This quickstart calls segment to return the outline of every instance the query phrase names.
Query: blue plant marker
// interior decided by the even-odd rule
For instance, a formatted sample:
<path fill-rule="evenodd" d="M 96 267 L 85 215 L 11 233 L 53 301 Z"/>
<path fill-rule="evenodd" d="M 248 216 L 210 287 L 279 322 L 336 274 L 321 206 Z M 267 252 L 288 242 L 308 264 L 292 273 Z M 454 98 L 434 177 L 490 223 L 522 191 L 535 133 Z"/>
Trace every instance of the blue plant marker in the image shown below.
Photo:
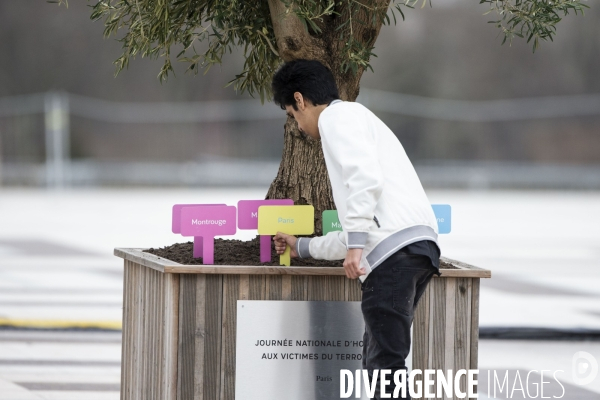
<path fill-rule="evenodd" d="M 432 205 L 433 210 L 438 224 L 438 228 L 439 234 L 447 234 L 451 232 L 451 206 L 446 204 L 439 204 L 435 205 Z"/>

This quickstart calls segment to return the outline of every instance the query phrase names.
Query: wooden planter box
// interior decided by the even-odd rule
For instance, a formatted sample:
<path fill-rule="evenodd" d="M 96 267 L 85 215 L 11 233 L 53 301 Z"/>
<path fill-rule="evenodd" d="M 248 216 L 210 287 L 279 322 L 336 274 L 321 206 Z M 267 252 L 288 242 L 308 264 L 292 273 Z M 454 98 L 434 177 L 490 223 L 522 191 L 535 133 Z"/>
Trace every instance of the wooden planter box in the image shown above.
<path fill-rule="evenodd" d="M 221 266 L 183 265 L 134 249 L 116 248 L 114 254 L 124 260 L 124 286 L 121 376 L 121 400 L 233 400 L 235 396 L 236 312 L 238 300 L 341 301 L 361 301 L 360 283 L 345 277 L 343 268 L 307 267 Z M 476 369 L 478 356 L 479 279 L 491 277 L 491 271 L 443 258 L 457 269 L 441 269 L 442 276 L 432 279 L 416 310 L 413 329 L 412 369 Z"/>

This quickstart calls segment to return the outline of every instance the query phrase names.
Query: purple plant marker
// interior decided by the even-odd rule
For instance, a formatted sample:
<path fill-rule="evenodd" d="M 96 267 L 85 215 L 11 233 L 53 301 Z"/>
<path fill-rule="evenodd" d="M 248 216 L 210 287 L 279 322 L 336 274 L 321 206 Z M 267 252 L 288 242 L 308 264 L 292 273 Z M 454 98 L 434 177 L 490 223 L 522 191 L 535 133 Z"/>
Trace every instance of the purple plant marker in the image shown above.
<path fill-rule="evenodd" d="M 218 204 L 175 204 L 172 208 L 172 232 L 177 234 L 181 234 L 181 211 L 183 207 L 207 206 L 224 206 L 227 204 L 220 203 Z"/>
<path fill-rule="evenodd" d="M 214 236 L 233 235 L 236 233 L 236 219 L 237 211 L 235 206 L 222 206 L 224 205 L 212 206 L 202 205 L 198 206 L 182 207 L 181 212 L 181 234 L 185 236 L 202 237 L 203 248 L 202 250 L 203 264 L 208 265 L 214 264 Z M 197 254 L 198 249 L 194 249 L 194 254 Z"/>
<path fill-rule="evenodd" d="M 272 240 L 272 236 L 268 235 L 260 235 L 260 260 L 262 263 L 271 262 L 271 250 L 272 246 L 271 242 Z"/>
<path fill-rule="evenodd" d="M 226 205 L 224 204 L 175 204 L 172 209 L 172 232 L 179 234 L 181 233 L 181 211 L 183 207 L 204 206 L 215 206 Z M 203 253 L 203 242 L 202 237 L 194 237 L 193 256 L 195 258 L 202 257 Z"/>
<path fill-rule="evenodd" d="M 199 236 L 195 236 L 194 238 L 193 245 L 193 258 L 198 258 L 203 257 L 203 237 Z"/>
<path fill-rule="evenodd" d="M 294 205 L 293 200 L 289 199 L 272 199 L 270 200 L 240 200 L 238 203 L 238 228 L 246 230 L 253 229 L 258 229 L 258 207 L 263 206 L 290 205 Z M 271 262 L 271 236 L 267 235 L 260 235 L 260 261 L 263 262 Z"/>

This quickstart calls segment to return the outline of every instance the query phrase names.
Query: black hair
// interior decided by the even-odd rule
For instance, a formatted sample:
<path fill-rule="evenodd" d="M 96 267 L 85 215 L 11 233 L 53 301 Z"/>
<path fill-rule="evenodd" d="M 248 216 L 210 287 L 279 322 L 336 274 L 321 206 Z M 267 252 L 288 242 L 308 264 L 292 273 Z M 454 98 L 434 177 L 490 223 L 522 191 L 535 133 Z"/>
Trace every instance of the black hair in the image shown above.
<path fill-rule="evenodd" d="M 328 104 L 334 100 L 339 99 L 338 89 L 331 71 L 319 61 L 313 60 L 300 59 L 287 62 L 275 73 L 272 83 L 273 101 L 283 109 L 289 105 L 293 106 L 294 110 L 297 110 L 296 102 L 293 96 L 295 92 L 300 92 L 304 98 L 309 100 L 314 105 Z"/>

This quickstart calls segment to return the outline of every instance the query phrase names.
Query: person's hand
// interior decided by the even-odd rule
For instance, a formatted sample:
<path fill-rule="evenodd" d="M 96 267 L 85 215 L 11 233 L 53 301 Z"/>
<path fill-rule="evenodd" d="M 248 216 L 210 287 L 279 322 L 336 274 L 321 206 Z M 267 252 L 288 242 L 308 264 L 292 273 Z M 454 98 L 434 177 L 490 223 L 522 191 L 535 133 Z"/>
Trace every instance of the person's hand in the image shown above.
<path fill-rule="evenodd" d="M 285 252 L 286 246 L 290 246 L 291 250 L 290 253 L 290 257 L 293 258 L 298 257 L 298 254 L 296 250 L 296 246 L 297 238 L 294 236 L 285 234 L 285 233 L 278 232 L 273 239 L 275 243 L 275 248 L 276 252 L 280 255 Z"/>
<path fill-rule="evenodd" d="M 345 271 L 347 277 L 351 279 L 356 279 L 360 276 L 366 274 L 366 271 L 364 267 L 360 267 L 360 263 L 362 255 L 363 249 L 349 249 L 343 264 Z"/>

